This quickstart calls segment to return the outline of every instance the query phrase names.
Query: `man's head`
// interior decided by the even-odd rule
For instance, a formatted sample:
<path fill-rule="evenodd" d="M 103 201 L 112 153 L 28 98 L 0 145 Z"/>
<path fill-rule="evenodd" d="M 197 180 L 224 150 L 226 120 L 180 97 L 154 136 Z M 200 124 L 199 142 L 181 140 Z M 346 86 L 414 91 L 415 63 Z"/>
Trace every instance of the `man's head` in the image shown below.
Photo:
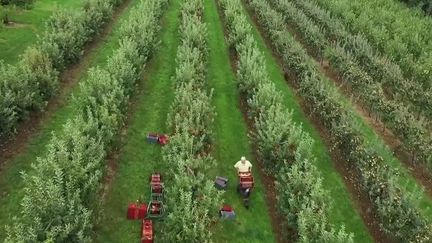
<path fill-rule="evenodd" d="M 246 162 L 246 157 L 244 156 L 241 157 L 241 161 L 244 165 Z"/>

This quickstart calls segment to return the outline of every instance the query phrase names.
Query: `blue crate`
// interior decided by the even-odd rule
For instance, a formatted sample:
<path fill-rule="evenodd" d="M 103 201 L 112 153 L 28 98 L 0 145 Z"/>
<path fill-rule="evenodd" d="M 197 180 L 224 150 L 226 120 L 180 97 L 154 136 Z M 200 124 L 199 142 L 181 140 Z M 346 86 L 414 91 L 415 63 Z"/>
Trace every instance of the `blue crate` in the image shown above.
<path fill-rule="evenodd" d="M 157 143 L 158 141 L 158 136 L 154 134 L 148 134 L 147 137 L 147 141 L 150 143 Z"/>
<path fill-rule="evenodd" d="M 228 185 L 228 179 L 223 177 L 217 176 L 216 175 L 215 183 L 215 187 L 220 190 L 226 190 Z"/>
<path fill-rule="evenodd" d="M 235 219 L 235 212 L 233 211 L 225 211 L 221 210 L 220 213 L 220 218 L 225 219 L 231 220 Z"/>

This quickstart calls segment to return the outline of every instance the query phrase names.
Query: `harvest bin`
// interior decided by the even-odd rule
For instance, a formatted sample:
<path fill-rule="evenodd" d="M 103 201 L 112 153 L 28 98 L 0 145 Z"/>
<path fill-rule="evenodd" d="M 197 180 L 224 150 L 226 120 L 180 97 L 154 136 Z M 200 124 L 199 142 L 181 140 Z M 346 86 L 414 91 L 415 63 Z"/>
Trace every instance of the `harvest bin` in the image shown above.
<path fill-rule="evenodd" d="M 129 204 L 127 212 L 127 219 L 132 220 L 143 219 L 146 217 L 147 211 L 147 204 L 140 204 L 133 203 Z"/>
<path fill-rule="evenodd" d="M 153 236 L 152 221 L 150 220 L 143 220 L 142 225 L 142 230 L 141 243 L 153 243 Z"/>
<path fill-rule="evenodd" d="M 139 211 L 138 205 L 134 203 L 130 203 L 132 204 L 129 204 L 127 212 L 127 219 L 131 220 L 135 220 L 138 219 Z"/>
<path fill-rule="evenodd" d="M 146 204 L 141 204 L 139 205 L 138 214 L 138 219 L 144 219 L 146 217 L 147 213 L 147 209 L 148 205 Z"/>

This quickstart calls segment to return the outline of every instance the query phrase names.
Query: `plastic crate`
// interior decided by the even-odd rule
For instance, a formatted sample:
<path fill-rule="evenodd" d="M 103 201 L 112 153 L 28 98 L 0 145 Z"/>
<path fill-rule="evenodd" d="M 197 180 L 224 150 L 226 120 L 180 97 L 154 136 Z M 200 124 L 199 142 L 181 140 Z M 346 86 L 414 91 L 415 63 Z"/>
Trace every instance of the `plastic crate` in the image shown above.
<path fill-rule="evenodd" d="M 139 209 L 138 205 L 134 203 L 130 203 L 128 207 L 127 214 L 127 219 L 131 220 L 135 220 L 138 219 L 139 213 Z"/>
<path fill-rule="evenodd" d="M 226 190 L 228 185 L 228 180 L 229 179 L 218 176 L 216 176 L 215 183 L 215 187 L 220 190 Z"/>
<path fill-rule="evenodd" d="M 152 221 L 150 220 L 143 220 L 142 223 L 142 228 L 141 243 L 153 243 L 153 228 Z"/>

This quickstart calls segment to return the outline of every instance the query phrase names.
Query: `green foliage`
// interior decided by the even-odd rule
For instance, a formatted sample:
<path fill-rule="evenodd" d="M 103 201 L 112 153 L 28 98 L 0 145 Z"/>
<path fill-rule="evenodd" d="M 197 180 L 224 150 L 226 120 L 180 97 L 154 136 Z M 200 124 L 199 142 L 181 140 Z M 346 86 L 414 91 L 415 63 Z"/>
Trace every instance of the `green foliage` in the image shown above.
<path fill-rule="evenodd" d="M 0 112 L 2 115 L 0 118 L 0 136 L 10 135 L 15 128 L 19 121 L 25 118 L 31 110 L 40 109 L 44 108 L 49 98 L 54 95 L 57 89 L 59 80 L 58 78 L 59 74 L 66 66 L 79 60 L 82 55 L 85 44 L 89 42 L 98 32 L 101 27 L 107 22 L 113 11 L 113 4 L 118 5 L 119 0 L 106 1 L 100 0 L 87 0 L 84 5 L 82 11 L 72 11 L 64 9 L 60 9 L 55 12 L 46 23 L 46 29 L 43 35 L 39 38 L 37 46 L 27 48 L 21 57 L 20 61 L 16 66 L 0 64 L 3 71 L 0 75 L 0 80 L 2 83 L 0 93 L 4 94 L 0 99 Z"/>
<path fill-rule="evenodd" d="M 41 48 L 47 52 L 57 70 L 63 70 L 65 66 L 78 60 L 83 52 L 82 48 L 88 39 L 86 30 L 83 24 L 83 15 L 79 12 L 75 12 L 64 9 L 60 9 L 51 16 L 46 25 L 46 31 L 41 38 L 40 42 Z"/>
<path fill-rule="evenodd" d="M 15 11 L 15 7 L 11 5 L 12 6 L 1 6 L 0 4 L 0 31 L 3 26 L 3 25 L 7 25 L 10 21 L 10 15 Z"/>
<path fill-rule="evenodd" d="M 373 48 L 376 55 L 385 55 L 383 66 L 393 66 L 398 65 L 399 73 L 395 73 L 396 81 L 405 95 L 418 107 L 417 112 L 425 112 L 429 119 L 432 118 L 431 106 L 422 104 L 424 102 L 430 101 L 432 91 L 431 80 L 431 39 L 430 27 L 432 23 L 431 18 L 426 18 L 418 12 L 413 11 L 394 1 L 387 1 L 383 0 L 375 1 L 366 1 L 362 2 L 358 1 L 332 0 L 319 1 L 313 0 L 312 2 L 331 12 L 333 17 L 344 24 L 349 31 L 362 36 L 362 39 L 367 40 L 369 44 Z M 403 89 L 407 85 L 413 87 L 410 89 Z M 405 77 L 405 82 L 399 82 L 403 77 Z M 375 70 L 380 73 L 380 68 Z M 370 65 L 376 65 L 372 61 Z M 390 71 L 396 71 L 393 67 Z"/>
<path fill-rule="evenodd" d="M 30 83 L 35 85 L 26 89 L 28 89 L 37 91 L 36 96 L 33 101 L 34 105 L 43 108 L 46 100 L 53 96 L 56 89 L 58 85 L 58 71 L 54 69 L 51 61 L 47 55 L 41 50 L 34 47 L 30 47 L 25 50 L 19 63 L 19 67 L 23 73 L 26 73 Z"/>
<path fill-rule="evenodd" d="M 305 2 L 300 3 L 296 1 L 286 0 L 275 0 L 273 5 L 283 13 L 287 22 L 293 24 L 309 46 L 316 50 L 315 57 L 321 57 L 324 50 L 326 56 L 333 68 L 339 72 L 346 82 L 348 81 L 362 102 L 382 120 L 404 143 L 406 148 L 416 157 L 416 161 L 428 164 L 432 163 L 431 159 L 432 147 L 432 138 L 425 125 L 420 121 L 416 117 L 398 96 L 410 96 L 414 98 L 421 96 L 430 102 L 430 98 L 425 98 L 428 94 L 421 91 L 421 87 L 404 80 L 398 66 L 389 63 L 381 57 L 374 54 L 373 49 L 363 37 L 358 35 L 354 36 L 345 30 L 337 19 L 332 19 L 330 15 L 313 4 Z M 294 5 L 299 5 L 321 25 L 323 30 L 332 29 L 328 32 L 324 32 L 299 8 Z M 393 87 L 394 95 L 386 94 L 384 90 L 389 84 Z M 319 40 L 320 45 L 307 40 Z M 327 35 L 328 40 L 324 37 L 324 33 L 336 33 Z M 338 44 L 329 44 L 335 42 Z"/>
<path fill-rule="evenodd" d="M 174 79 L 176 83 L 175 97 L 167 120 L 168 127 L 174 134 L 170 139 L 170 143 L 163 150 L 163 159 L 169 166 L 173 181 L 167 189 L 168 206 L 169 212 L 164 227 L 168 234 L 163 234 L 163 240 L 167 242 L 178 242 L 182 241 L 195 242 L 210 242 L 212 238 L 211 224 L 216 220 L 218 210 L 222 201 L 222 193 L 215 189 L 212 181 L 205 176 L 216 162 L 208 153 L 212 143 L 211 139 L 214 114 L 214 108 L 212 104 L 212 93 L 205 90 L 207 55 L 207 29 L 201 19 L 202 7 L 202 0 L 187 0 L 182 4 L 181 23 L 179 30 L 182 42 L 178 48 L 176 60 L 177 65 Z"/>
<path fill-rule="evenodd" d="M 154 47 L 155 43 L 135 42 L 124 36 L 120 42 L 120 46 L 108 61 L 107 70 L 97 67 L 90 70 L 88 77 L 81 85 L 81 95 L 76 98 L 77 108 L 77 114 L 64 125 L 64 134 L 61 138 L 54 135 L 51 142 L 48 146 L 48 153 L 43 157 L 38 159 L 29 173 L 23 175 L 25 187 L 24 197 L 21 203 L 22 207 L 22 213 L 14 221 L 13 225 L 8 226 L 8 236 L 5 242 L 91 242 L 93 220 L 97 216 L 93 210 L 98 205 L 97 201 L 105 168 L 104 163 L 106 154 L 124 120 L 124 115 L 127 110 L 127 101 L 135 83 L 140 77 L 138 70 L 142 70 L 149 50 Z M 167 0 L 151 0 L 142 2 L 133 12 L 146 12 L 146 17 L 136 20 L 141 27 L 135 32 L 141 36 L 145 33 L 150 36 L 152 41 L 157 35 L 158 28 L 155 24 L 160 18 Z M 125 66 L 119 65 L 118 61 L 124 61 Z M 134 13 L 131 18 L 140 16 Z"/>
<path fill-rule="evenodd" d="M 0 5 L 13 5 L 18 6 L 24 8 L 31 8 L 35 0 L 1 0 L 0 3 Z"/>
<path fill-rule="evenodd" d="M 254 118 L 254 124 L 256 131 L 253 137 L 258 146 L 258 152 L 267 169 L 276 175 L 276 186 L 279 212 L 285 217 L 286 223 L 298 230 L 299 242 L 353 242 L 353 234 L 346 234 L 344 228 L 336 232 L 326 218 L 329 208 L 328 192 L 323 189 L 321 175 L 311 161 L 315 159 L 311 151 L 314 142 L 301 128 L 292 121 L 290 112 L 282 108 L 282 102 L 281 95 L 269 79 L 263 59 L 263 54 L 258 50 L 249 25 L 245 19 L 241 9 L 241 2 L 236 0 L 221 0 L 229 34 L 229 41 L 238 54 L 237 65 L 237 74 L 240 91 L 247 97 L 250 118 Z M 273 21 L 283 29 L 283 19 Z"/>
<path fill-rule="evenodd" d="M 34 89 L 27 89 L 32 87 L 25 73 L 21 72 L 19 67 L 4 64 L 3 62 L 0 62 L 0 125 L 0 135 L 7 131 L 12 130 L 19 119 L 21 117 L 25 116 L 32 105 L 35 94 L 34 92 L 26 92 Z"/>
<path fill-rule="evenodd" d="M 83 10 L 84 8 L 84 18 L 83 22 L 84 22 L 83 26 L 87 29 L 85 31 L 89 37 L 98 34 L 102 27 L 109 19 L 113 12 L 113 4 L 110 3 L 110 1 L 98 0 L 85 0 Z"/>
<path fill-rule="evenodd" d="M 405 241 L 428 242 L 429 238 L 431 225 L 428 219 L 419 214 L 414 198 L 406 191 L 399 187 L 396 182 L 397 172 L 390 169 L 383 160 L 366 142 L 353 121 L 351 111 L 345 107 L 335 92 L 318 72 L 317 68 L 309 58 L 305 50 L 294 39 L 281 23 L 282 15 L 271 8 L 269 4 L 262 0 L 249 0 L 249 4 L 253 8 L 264 31 L 272 41 L 274 47 L 283 60 L 286 70 L 290 69 L 296 75 L 301 94 L 305 97 L 313 111 L 321 118 L 322 122 L 330 132 L 345 159 L 357 170 L 362 187 L 369 195 L 377 210 L 382 230 L 390 234 L 397 240 Z"/>

